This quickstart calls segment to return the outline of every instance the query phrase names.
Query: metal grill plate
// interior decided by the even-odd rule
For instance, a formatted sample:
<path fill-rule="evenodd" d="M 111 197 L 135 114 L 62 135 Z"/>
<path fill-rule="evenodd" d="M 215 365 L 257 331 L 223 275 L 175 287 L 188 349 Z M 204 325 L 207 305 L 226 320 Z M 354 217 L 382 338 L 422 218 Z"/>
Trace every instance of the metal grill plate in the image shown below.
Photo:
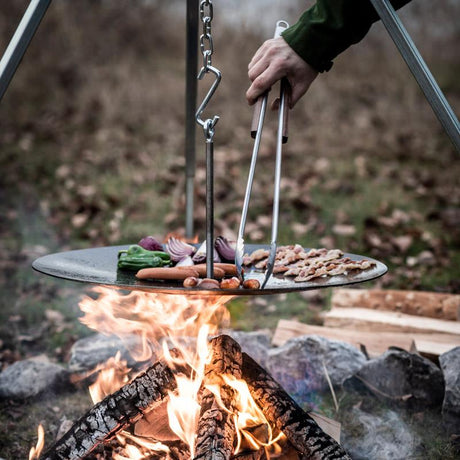
<path fill-rule="evenodd" d="M 118 250 L 127 249 L 129 245 L 122 245 L 69 251 L 51 254 L 36 259 L 32 265 L 34 269 L 42 273 L 63 279 L 100 285 L 127 290 L 140 290 L 150 292 L 174 294 L 199 295 L 267 295 L 349 285 L 372 280 L 381 276 L 387 272 L 387 266 L 374 259 L 352 254 L 344 254 L 354 260 L 364 259 L 373 260 L 377 264 L 369 269 L 361 271 L 354 271 L 347 274 L 328 277 L 323 277 L 300 283 L 294 282 L 292 278 L 284 278 L 280 276 L 272 276 L 264 289 L 251 290 L 242 288 L 231 290 L 206 290 L 198 288 L 183 288 L 182 282 L 160 281 L 148 281 L 136 279 L 135 272 L 117 270 Z M 245 277 L 258 279 L 262 283 L 265 273 L 252 269 L 245 271 Z M 269 245 L 253 245 L 249 244 L 245 246 L 246 252 L 251 253 L 257 249 L 263 248 L 268 249 Z"/>

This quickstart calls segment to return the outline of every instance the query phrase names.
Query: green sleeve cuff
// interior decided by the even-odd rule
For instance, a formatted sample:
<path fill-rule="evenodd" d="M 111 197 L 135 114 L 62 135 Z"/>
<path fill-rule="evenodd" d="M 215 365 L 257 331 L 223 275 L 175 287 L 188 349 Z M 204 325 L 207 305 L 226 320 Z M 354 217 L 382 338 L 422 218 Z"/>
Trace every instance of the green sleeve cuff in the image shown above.
<path fill-rule="evenodd" d="M 351 45 L 360 41 L 367 33 L 373 23 L 379 19 L 375 10 L 369 0 L 317 0 L 317 3 L 303 14 L 297 23 L 283 32 L 282 36 L 294 51 L 304 60 L 319 72 L 328 71 L 332 66 L 332 60 Z M 411 0 L 392 0 L 391 2 L 395 8 L 399 8 Z"/>

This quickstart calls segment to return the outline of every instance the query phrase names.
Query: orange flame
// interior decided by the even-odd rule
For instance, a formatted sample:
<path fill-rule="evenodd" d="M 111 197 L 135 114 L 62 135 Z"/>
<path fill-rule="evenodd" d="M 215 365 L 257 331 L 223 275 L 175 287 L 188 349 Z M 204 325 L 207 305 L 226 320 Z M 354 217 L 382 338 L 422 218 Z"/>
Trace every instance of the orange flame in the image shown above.
<path fill-rule="evenodd" d="M 106 335 L 117 335 L 135 360 L 146 367 L 161 358 L 166 361 L 175 374 L 177 389 L 170 393 L 167 403 L 168 421 L 171 431 L 189 447 L 192 459 L 194 455 L 196 432 L 200 411 L 199 395 L 203 384 L 205 367 L 211 355 L 208 345 L 209 336 L 216 335 L 221 327 L 229 325 L 229 313 L 224 304 L 232 298 L 228 296 L 194 296 L 174 295 L 134 291 L 127 293 L 98 286 L 92 290 L 95 295 L 85 297 L 79 304 L 84 314 L 80 322 Z M 234 389 L 237 396 L 235 405 L 240 411 L 232 415 L 235 422 L 237 437 L 236 454 L 243 448 L 265 449 L 269 458 L 267 446 L 275 445 L 283 434 L 275 435 L 261 411 L 252 398 L 245 382 L 225 375 L 223 380 Z M 117 390 L 134 378 L 125 361 L 118 354 L 96 369 L 99 377 L 90 388 L 91 397 L 95 403 Z M 157 440 L 143 436 L 135 436 L 131 432 L 123 431 L 116 435 L 122 450 L 112 455 L 115 460 L 141 459 L 155 452 L 163 452 L 169 459 L 169 448 Z M 264 426 L 262 439 L 258 439 L 255 428 Z M 216 396 L 216 400 L 220 401 L 219 388 L 210 388 Z"/>
<path fill-rule="evenodd" d="M 37 441 L 36 446 L 31 448 L 29 454 L 29 460 L 34 460 L 39 458 L 43 449 L 44 445 L 45 437 L 43 425 L 39 424 L 37 429 L 38 433 L 38 437 Z"/>

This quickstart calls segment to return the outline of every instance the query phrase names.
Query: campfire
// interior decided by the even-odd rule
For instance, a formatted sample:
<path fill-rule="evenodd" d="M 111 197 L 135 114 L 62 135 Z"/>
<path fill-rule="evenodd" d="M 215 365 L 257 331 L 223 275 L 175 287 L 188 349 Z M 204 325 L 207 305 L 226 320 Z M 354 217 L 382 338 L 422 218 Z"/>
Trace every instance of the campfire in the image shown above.
<path fill-rule="evenodd" d="M 95 458 L 132 459 L 193 459 L 348 458 L 337 442 L 327 435 L 307 413 L 303 411 L 273 378 L 241 348 L 235 340 L 218 332 L 228 324 L 229 314 L 224 304 L 232 297 L 224 296 L 186 296 L 148 293 L 133 291 L 128 294 L 98 286 L 94 296 L 84 298 L 79 305 L 84 314 L 81 321 L 89 327 L 107 335 L 114 334 L 119 336 L 138 365 L 131 369 L 116 355 L 85 378 L 98 376 L 89 388 L 94 404 L 67 432 L 43 453 L 43 429 L 39 426 L 39 440 L 36 447 L 31 450 L 29 459 L 66 459 Z M 108 458 L 96 452 L 101 444 L 111 451 Z"/>

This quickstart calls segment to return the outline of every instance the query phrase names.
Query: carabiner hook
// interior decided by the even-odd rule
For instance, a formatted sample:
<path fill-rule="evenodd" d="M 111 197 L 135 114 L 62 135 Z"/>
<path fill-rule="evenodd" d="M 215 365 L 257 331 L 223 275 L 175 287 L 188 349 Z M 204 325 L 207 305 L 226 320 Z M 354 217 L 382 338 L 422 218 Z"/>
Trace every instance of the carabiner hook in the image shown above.
<path fill-rule="evenodd" d="M 197 77 L 200 81 L 205 75 L 205 74 L 210 72 L 214 74 L 215 79 L 210 89 L 204 98 L 201 104 L 198 108 L 195 117 L 198 124 L 203 128 L 206 140 L 211 141 L 214 135 L 214 127 L 219 120 L 219 116 L 215 115 L 212 119 L 202 120 L 201 116 L 220 83 L 221 79 L 221 72 L 216 68 L 212 66 L 207 65 L 202 67 Z"/>

